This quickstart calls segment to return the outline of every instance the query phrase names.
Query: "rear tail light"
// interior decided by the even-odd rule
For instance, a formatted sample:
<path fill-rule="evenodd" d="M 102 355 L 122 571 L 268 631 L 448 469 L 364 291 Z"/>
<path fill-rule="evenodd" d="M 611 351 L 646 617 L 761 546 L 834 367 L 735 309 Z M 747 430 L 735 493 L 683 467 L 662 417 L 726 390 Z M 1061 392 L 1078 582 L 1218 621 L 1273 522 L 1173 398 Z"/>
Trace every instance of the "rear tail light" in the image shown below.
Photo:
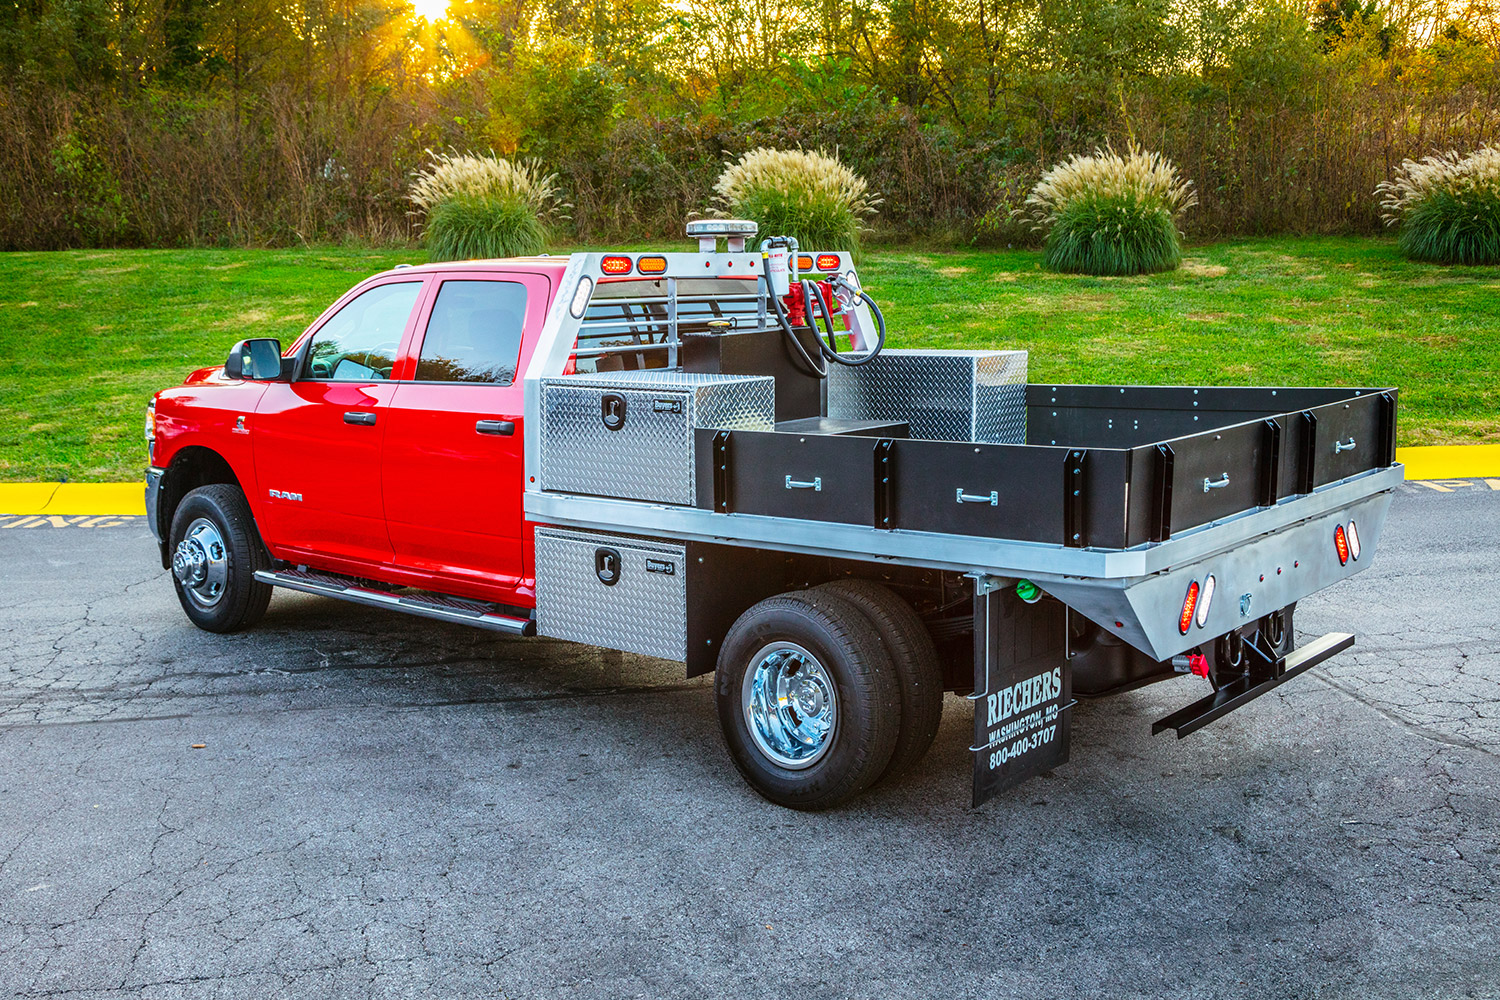
<path fill-rule="evenodd" d="M 1205 627 L 1216 586 L 1216 578 L 1212 575 L 1208 575 L 1203 584 L 1196 614 L 1196 625 L 1200 628 Z"/>
<path fill-rule="evenodd" d="M 1348 563 L 1350 556 L 1350 548 L 1346 533 L 1344 526 L 1341 524 L 1336 527 L 1334 535 L 1334 541 L 1339 561 L 1342 566 Z"/>
<path fill-rule="evenodd" d="M 834 254 L 821 254 L 816 259 L 816 266 L 819 271 L 830 271 L 837 270 L 840 265 L 840 259 L 838 255 Z"/>
<path fill-rule="evenodd" d="M 809 271 L 813 269 L 813 257 L 809 255 L 799 255 L 797 258 L 797 269 L 800 271 Z"/>
<path fill-rule="evenodd" d="M 1357 560 L 1360 557 L 1361 549 L 1356 523 L 1351 520 L 1347 527 L 1347 541 L 1351 559 Z"/>
<path fill-rule="evenodd" d="M 601 269 L 605 274 L 614 275 L 621 275 L 630 273 L 632 269 L 632 263 L 631 258 L 623 256 L 605 256 L 601 262 Z"/>
<path fill-rule="evenodd" d="M 637 259 L 636 266 L 638 272 L 644 274 L 657 274 L 664 273 L 667 268 L 667 261 L 665 257 L 657 256 L 644 256 Z"/>
<path fill-rule="evenodd" d="M 1183 635 L 1187 634 L 1193 622 L 1200 591 L 1200 584 L 1196 580 L 1191 582 L 1187 590 L 1179 621 L 1179 632 Z"/>

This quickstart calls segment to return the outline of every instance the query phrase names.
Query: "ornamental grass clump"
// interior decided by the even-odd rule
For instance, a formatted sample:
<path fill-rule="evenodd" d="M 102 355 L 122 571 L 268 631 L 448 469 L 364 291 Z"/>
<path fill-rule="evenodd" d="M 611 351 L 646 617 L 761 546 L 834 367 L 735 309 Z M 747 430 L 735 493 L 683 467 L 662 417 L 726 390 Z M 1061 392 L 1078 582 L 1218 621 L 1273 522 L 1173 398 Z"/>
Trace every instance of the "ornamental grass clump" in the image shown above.
<path fill-rule="evenodd" d="M 1376 187 L 1386 225 L 1400 225 L 1398 241 L 1402 251 L 1409 259 L 1442 264 L 1500 264 L 1500 148 L 1486 146 L 1463 157 L 1455 152 L 1402 162 L 1392 178 Z"/>
<path fill-rule="evenodd" d="M 1018 213 L 1032 222 L 1034 231 L 1046 233 L 1045 264 L 1054 271 L 1098 275 L 1131 275 L 1171 270 L 1181 265 L 1181 252 L 1177 223 L 1181 214 L 1198 203 L 1191 181 L 1180 179 L 1174 165 L 1158 153 L 1145 153 L 1132 146 L 1123 157 L 1107 147 L 1087 156 L 1076 154 L 1045 172 Z"/>
<path fill-rule="evenodd" d="M 568 207 L 560 198 L 556 174 L 543 174 L 537 163 L 518 163 L 492 155 L 435 153 L 431 164 L 417 174 L 408 193 L 411 201 L 428 216 L 423 233 L 431 261 L 520 256 L 539 253 L 548 241 L 550 223 Z"/>
<path fill-rule="evenodd" d="M 811 251 L 844 250 L 857 254 L 865 220 L 876 212 L 881 199 L 872 195 L 865 180 L 835 158 L 820 151 L 780 150 L 761 147 L 748 151 L 736 161 L 728 163 L 713 187 L 721 206 L 730 216 L 756 221 L 761 238 L 780 235 L 796 237 L 801 248 Z"/>

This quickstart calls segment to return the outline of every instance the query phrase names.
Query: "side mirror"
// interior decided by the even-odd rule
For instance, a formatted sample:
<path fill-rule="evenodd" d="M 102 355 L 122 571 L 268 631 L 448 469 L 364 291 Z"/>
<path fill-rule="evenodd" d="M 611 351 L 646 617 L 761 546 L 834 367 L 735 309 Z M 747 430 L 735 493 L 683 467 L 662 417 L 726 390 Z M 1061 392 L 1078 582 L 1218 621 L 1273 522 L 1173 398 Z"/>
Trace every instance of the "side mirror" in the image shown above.
<path fill-rule="evenodd" d="M 266 381 L 280 380 L 283 372 L 280 341 L 270 338 L 257 338 L 239 341 L 231 350 L 223 367 L 227 378 Z"/>

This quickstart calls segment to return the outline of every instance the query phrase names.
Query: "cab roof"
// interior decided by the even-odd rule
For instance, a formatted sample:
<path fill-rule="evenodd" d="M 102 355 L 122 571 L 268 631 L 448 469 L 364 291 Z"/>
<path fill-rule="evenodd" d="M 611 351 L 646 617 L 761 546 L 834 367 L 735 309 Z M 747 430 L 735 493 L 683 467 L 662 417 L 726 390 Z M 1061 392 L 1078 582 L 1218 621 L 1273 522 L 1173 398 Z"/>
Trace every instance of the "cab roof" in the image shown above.
<path fill-rule="evenodd" d="M 486 272 L 510 272 L 523 271 L 531 273 L 561 274 L 569 262 L 570 254 L 556 255 L 543 255 L 460 261 L 432 262 L 397 266 L 382 272 L 379 276 L 400 273 L 425 273 L 463 271 Z"/>

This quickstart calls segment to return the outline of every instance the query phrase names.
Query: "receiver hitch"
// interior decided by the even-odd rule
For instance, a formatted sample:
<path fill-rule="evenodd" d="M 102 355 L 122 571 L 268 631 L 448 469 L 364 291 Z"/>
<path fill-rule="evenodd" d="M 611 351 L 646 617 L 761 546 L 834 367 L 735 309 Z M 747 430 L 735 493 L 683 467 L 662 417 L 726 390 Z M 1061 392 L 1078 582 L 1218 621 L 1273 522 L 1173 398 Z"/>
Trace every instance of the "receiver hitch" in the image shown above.
<path fill-rule="evenodd" d="M 1155 722 L 1152 727 L 1153 736 L 1172 728 L 1180 739 L 1275 688 L 1286 681 L 1352 646 L 1355 637 L 1348 633 L 1329 633 L 1281 657 L 1273 657 L 1261 648 L 1260 641 L 1246 642 L 1245 651 L 1251 662 L 1250 669 L 1244 674 L 1218 688 L 1214 693 Z"/>

